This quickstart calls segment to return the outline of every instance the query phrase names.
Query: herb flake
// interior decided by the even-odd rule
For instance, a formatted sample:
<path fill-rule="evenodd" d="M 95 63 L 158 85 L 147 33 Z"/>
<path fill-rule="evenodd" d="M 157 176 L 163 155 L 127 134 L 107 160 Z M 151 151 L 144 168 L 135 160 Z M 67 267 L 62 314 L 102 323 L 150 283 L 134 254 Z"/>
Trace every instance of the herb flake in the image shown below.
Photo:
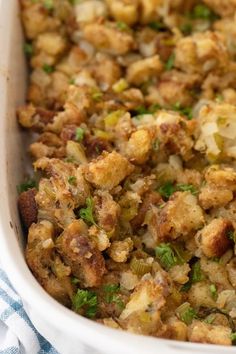
<path fill-rule="evenodd" d="M 98 302 L 96 293 L 91 291 L 85 290 L 81 290 L 79 289 L 76 294 L 73 298 L 72 301 L 73 309 L 76 311 L 83 309 L 86 317 L 93 318 L 96 316 Z"/>
<path fill-rule="evenodd" d="M 75 139 L 77 142 L 81 142 L 83 140 L 85 132 L 84 129 L 83 129 L 79 127 L 77 128 L 76 129 L 75 135 L 76 133 L 75 138 Z"/>
<path fill-rule="evenodd" d="M 86 222 L 90 224 L 96 225 L 96 223 L 94 219 L 93 213 L 94 205 L 93 199 L 90 197 L 86 199 L 86 206 L 88 207 L 80 209 L 79 214 L 82 219 Z"/>
<path fill-rule="evenodd" d="M 167 61 L 165 65 L 165 69 L 168 71 L 169 71 L 174 67 L 175 59 L 175 55 L 176 54 L 172 53 Z"/>

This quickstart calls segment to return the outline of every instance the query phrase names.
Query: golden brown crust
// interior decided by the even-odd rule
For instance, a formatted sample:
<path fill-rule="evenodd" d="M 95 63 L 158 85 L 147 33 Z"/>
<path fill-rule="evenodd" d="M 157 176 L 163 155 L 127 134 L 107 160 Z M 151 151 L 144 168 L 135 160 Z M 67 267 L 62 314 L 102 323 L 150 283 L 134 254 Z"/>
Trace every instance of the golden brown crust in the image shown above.
<path fill-rule="evenodd" d="M 231 221 L 221 218 L 213 220 L 206 226 L 200 231 L 201 247 L 202 250 L 205 255 L 210 258 L 213 257 L 218 257 L 222 256 L 231 245 L 230 235 L 234 233 L 234 229 Z"/>
<path fill-rule="evenodd" d="M 36 203 L 35 198 L 37 191 L 35 188 L 24 192 L 20 194 L 20 195 L 18 199 L 18 205 L 20 213 L 23 223 L 27 229 L 28 228 L 32 225 L 30 224 L 37 222 L 38 208 Z"/>
<path fill-rule="evenodd" d="M 73 275 L 78 278 L 82 287 L 95 287 L 100 285 L 103 276 L 106 270 L 105 267 L 105 262 L 103 257 L 101 253 L 91 242 L 88 237 L 88 231 L 86 226 L 81 219 L 80 221 L 73 221 L 65 230 L 61 236 L 57 239 L 56 246 L 58 251 L 61 255 L 66 264 L 70 266 Z"/>

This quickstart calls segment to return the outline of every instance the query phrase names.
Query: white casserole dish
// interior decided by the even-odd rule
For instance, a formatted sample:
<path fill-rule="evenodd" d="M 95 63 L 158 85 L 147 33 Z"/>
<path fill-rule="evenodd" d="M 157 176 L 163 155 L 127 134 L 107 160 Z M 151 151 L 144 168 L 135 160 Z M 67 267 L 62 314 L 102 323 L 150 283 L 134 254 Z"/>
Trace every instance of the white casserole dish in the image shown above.
<path fill-rule="evenodd" d="M 226 348 L 222 347 L 177 342 L 133 335 L 128 333 L 112 330 L 75 314 L 58 303 L 47 294 L 36 281 L 25 263 L 23 252 L 24 243 L 18 216 L 16 201 L 17 197 L 16 186 L 22 180 L 24 172 L 25 142 L 26 138 L 20 130 L 15 119 L 15 109 L 24 102 L 26 83 L 26 68 L 22 48 L 23 38 L 19 18 L 19 7 L 18 0 L 0 0 L 0 128 L 0 158 L 1 162 L 0 177 L 0 198 L 1 203 L 0 224 L 1 263 L 6 271 L 12 283 L 23 299 L 29 316 L 37 329 L 50 341 L 61 354 L 99 354 L 118 354 L 122 353 L 133 354 L 152 354 L 162 352 L 166 354 L 209 353 L 219 354 L 226 353 L 235 353 L 235 347 Z"/>

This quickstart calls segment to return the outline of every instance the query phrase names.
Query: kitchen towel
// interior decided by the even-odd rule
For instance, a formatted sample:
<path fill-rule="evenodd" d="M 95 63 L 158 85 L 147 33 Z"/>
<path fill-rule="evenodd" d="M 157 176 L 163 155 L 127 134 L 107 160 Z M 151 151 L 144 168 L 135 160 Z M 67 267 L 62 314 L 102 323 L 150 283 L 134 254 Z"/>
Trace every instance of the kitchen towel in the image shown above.
<path fill-rule="evenodd" d="M 59 354 L 46 339 L 42 337 L 32 324 L 26 313 L 21 299 L 12 286 L 5 272 L 0 267 L 0 354 Z"/>

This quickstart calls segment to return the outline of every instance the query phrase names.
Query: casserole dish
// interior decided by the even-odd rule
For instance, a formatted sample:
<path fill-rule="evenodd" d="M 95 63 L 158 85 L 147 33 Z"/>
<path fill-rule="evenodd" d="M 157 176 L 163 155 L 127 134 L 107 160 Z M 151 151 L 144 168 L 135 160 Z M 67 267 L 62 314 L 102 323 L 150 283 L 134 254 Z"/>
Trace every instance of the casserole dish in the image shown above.
<path fill-rule="evenodd" d="M 150 338 L 112 330 L 75 314 L 52 299 L 39 285 L 29 270 L 25 262 L 23 254 L 24 241 L 19 220 L 16 204 L 17 193 L 16 186 L 22 180 L 27 163 L 24 159 L 26 147 L 24 135 L 20 131 L 15 118 L 15 112 L 17 107 L 24 102 L 27 73 L 22 48 L 23 38 L 20 26 L 18 0 L 1 0 L 0 5 L 0 42 L 1 46 L 0 69 L 0 93 L 1 103 L 0 107 L 1 123 L 1 129 L 0 150 L 2 166 L 0 173 L 1 188 L 0 186 L 1 203 L 0 224 L 1 262 L 15 288 L 23 299 L 28 315 L 39 332 L 51 342 L 60 353 L 67 354 L 73 353 L 102 354 L 134 353 L 141 354 L 147 353 L 152 354 L 162 351 L 167 354 L 188 353 L 235 353 L 235 348 L 225 348 L 214 346 L 202 345 Z"/>

